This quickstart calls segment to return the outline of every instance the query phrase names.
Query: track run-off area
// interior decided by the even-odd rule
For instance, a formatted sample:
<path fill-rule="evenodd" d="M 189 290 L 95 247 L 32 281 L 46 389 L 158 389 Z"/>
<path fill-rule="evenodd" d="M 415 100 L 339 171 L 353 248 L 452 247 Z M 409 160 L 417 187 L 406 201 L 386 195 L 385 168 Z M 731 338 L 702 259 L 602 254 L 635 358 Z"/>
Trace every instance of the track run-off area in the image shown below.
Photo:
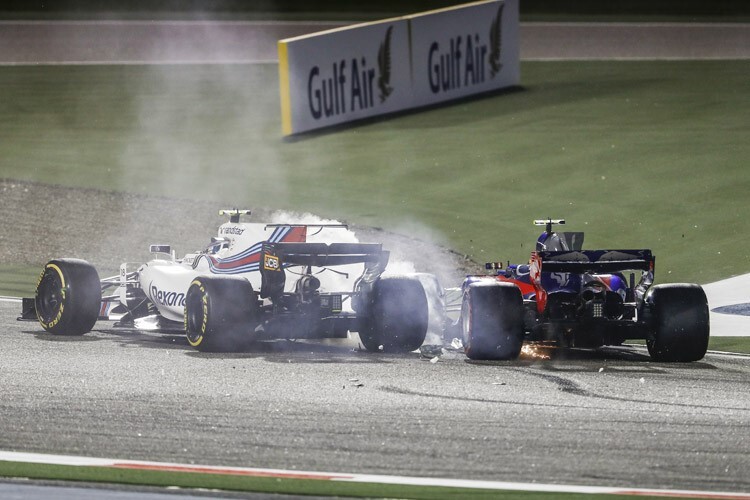
<path fill-rule="evenodd" d="M 107 321 L 80 338 L 48 335 L 34 322 L 16 322 L 20 303 L 0 301 L 0 376 L 2 386 L 0 450 L 187 464 L 375 475 L 569 485 L 748 493 L 750 403 L 746 397 L 750 384 L 750 357 L 710 353 L 700 363 L 652 363 L 643 347 L 531 352 L 515 362 L 469 362 L 462 353 L 446 350 L 439 356 L 372 354 L 359 349 L 356 339 L 339 343 L 276 342 L 257 345 L 245 353 L 205 354 L 194 351 L 182 336 L 144 333 L 113 328 Z"/>

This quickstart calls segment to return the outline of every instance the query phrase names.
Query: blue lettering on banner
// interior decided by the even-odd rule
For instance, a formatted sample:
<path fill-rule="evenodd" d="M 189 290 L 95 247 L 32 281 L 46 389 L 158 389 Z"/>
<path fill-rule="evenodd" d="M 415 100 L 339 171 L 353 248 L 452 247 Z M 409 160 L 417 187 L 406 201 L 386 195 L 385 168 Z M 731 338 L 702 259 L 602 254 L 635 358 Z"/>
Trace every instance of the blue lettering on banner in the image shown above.
<path fill-rule="evenodd" d="M 352 76 L 351 99 L 351 111 L 354 111 L 357 106 L 361 109 L 366 109 L 374 106 L 373 95 L 373 82 L 375 75 L 375 69 L 366 69 L 366 59 L 362 56 L 361 63 L 362 70 L 360 74 L 356 59 L 352 59 Z"/>
<path fill-rule="evenodd" d="M 487 54 L 487 46 L 480 44 L 479 34 L 474 34 L 474 46 L 472 46 L 472 38 L 469 34 L 467 37 L 467 55 L 464 75 L 464 84 L 467 86 L 485 82 L 485 62 Z"/>
<path fill-rule="evenodd" d="M 310 70 L 307 88 L 310 113 L 315 120 L 338 115 L 348 111 L 363 110 L 374 107 L 374 84 L 376 73 L 375 68 L 368 68 L 366 58 L 352 58 L 349 65 L 345 59 L 332 64 L 331 71 L 326 75 L 322 75 L 319 67 L 315 66 Z M 346 86 L 347 80 L 351 82 L 350 86 Z"/>
<path fill-rule="evenodd" d="M 308 82 L 308 100 L 311 113 L 314 119 L 319 119 L 324 115 L 327 117 L 339 114 L 345 110 L 345 90 L 346 75 L 345 77 L 346 63 L 345 59 L 332 65 L 332 76 L 320 78 L 320 67 L 314 66 L 310 72 Z"/>
<path fill-rule="evenodd" d="M 316 89 L 313 93 L 313 82 L 315 78 L 319 76 L 319 68 L 315 65 L 310 72 L 308 82 L 308 100 L 312 116 L 316 119 L 319 119 L 321 115 L 321 97 L 320 90 L 316 88 Z"/>
<path fill-rule="evenodd" d="M 435 41 L 430 46 L 428 56 L 428 73 L 430 90 L 435 94 L 461 88 L 463 86 L 471 86 L 485 82 L 485 63 L 487 56 L 487 45 L 481 44 L 479 35 L 466 35 L 465 58 L 462 49 L 463 37 L 459 36 L 449 40 L 447 51 L 442 53 L 439 43 Z"/>

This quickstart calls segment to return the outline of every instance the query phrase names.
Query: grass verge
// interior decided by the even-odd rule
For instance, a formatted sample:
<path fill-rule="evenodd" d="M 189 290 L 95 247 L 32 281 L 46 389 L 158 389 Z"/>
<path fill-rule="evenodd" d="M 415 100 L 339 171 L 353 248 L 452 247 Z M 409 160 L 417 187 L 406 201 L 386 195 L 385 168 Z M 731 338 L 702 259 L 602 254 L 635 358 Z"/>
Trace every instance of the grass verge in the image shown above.
<path fill-rule="evenodd" d="M 750 354 L 750 337 L 711 337 L 709 341 L 709 350 L 729 352 L 745 354 Z"/>
<path fill-rule="evenodd" d="M 737 243 L 750 231 L 750 205 L 741 202 L 750 186 L 748 119 L 750 115 L 750 61 L 523 62 L 522 89 L 297 138 L 292 141 L 281 140 L 276 65 L 115 66 L 1 67 L 0 79 L 0 172 L 7 178 L 207 200 L 243 200 L 248 205 L 307 212 L 430 238 L 478 261 L 526 261 L 540 229 L 529 224 L 534 217 L 567 217 L 569 229 L 587 231 L 586 247 L 652 248 L 657 258 L 657 281 L 706 283 L 750 271 L 750 248 Z"/>
<path fill-rule="evenodd" d="M 0 265 L 0 295 L 4 295 L 14 297 L 28 297 L 33 296 L 35 289 L 37 280 L 43 266 L 26 266 Z"/>
<path fill-rule="evenodd" d="M 179 488 L 271 493 L 295 495 L 339 496 L 373 498 L 394 498 L 436 500 L 458 498 L 473 500 L 500 498 L 507 500 L 546 500 L 556 498 L 571 500 L 601 500 L 627 497 L 623 495 L 599 494 L 553 493 L 475 489 L 330 481 L 326 480 L 289 479 L 181 472 L 146 471 L 107 467 L 71 466 L 0 461 L 0 476 L 4 477 L 103 483 Z M 661 498 L 657 496 L 642 496 L 638 498 Z"/>

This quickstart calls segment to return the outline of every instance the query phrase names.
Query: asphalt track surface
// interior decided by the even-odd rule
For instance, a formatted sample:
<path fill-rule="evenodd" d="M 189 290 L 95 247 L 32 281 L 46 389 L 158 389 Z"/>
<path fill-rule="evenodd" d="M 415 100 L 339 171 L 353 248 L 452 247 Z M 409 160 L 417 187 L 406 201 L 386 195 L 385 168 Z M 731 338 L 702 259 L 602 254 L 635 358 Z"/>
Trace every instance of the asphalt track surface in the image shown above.
<path fill-rule="evenodd" d="M 641 347 L 588 351 L 551 351 L 553 359 L 523 358 L 514 362 L 469 363 L 461 353 L 447 352 L 434 363 L 417 353 L 402 355 L 374 354 L 358 350 L 356 341 L 340 344 L 273 342 L 236 354 L 203 354 L 192 350 L 183 337 L 113 329 L 108 322 L 99 323 L 95 331 L 77 338 L 47 335 L 35 322 L 16 322 L 19 303 L 0 302 L 0 414 L 2 421 L 0 448 L 6 450 L 217 465 L 491 480 L 750 492 L 750 399 L 750 357 L 710 354 L 702 362 L 679 364 L 653 363 Z"/>
<path fill-rule="evenodd" d="M 525 357 L 515 362 L 472 363 L 456 352 L 447 352 L 433 363 L 416 353 L 396 356 L 361 352 L 355 344 L 269 343 L 240 354 L 203 354 L 193 351 L 182 337 L 115 330 L 106 321 L 84 337 L 55 337 L 44 333 L 36 323 L 15 321 L 20 304 L 0 301 L 0 449 L 8 450 L 191 463 L 471 479 L 750 492 L 750 358 L 713 354 L 694 364 L 653 364 L 642 348 L 627 348 L 592 351 L 553 351 L 553 360 Z M 279 31 L 275 23 L 253 43 L 194 44 L 192 48 L 149 36 L 162 26 L 123 37 L 70 39 L 66 45 L 53 35 L 55 29 L 22 23 L 21 29 L 0 25 L 0 61 L 11 64 L 76 63 L 251 62 L 273 60 Z M 627 35 L 627 53 L 605 52 L 592 33 L 585 44 L 598 54 L 577 53 L 579 57 L 638 58 L 748 58 L 747 25 L 731 25 L 739 30 L 739 41 L 714 45 L 715 28 L 692 27 L 688 37 L 671 32 L 668 44 L 648 45 L 644 33 Z M 547 59 L 574 57 L 564 52 L 581 41 L 546 35 L 530 44 L 525 26 L 521 57 Z M 192 27 L 190 35 L 210 33 L 213 39 L 215 30 Z M 573 26 L 546 27 L 569 32 Z M 115 28 L 93 28 L 103 34 Z"/>

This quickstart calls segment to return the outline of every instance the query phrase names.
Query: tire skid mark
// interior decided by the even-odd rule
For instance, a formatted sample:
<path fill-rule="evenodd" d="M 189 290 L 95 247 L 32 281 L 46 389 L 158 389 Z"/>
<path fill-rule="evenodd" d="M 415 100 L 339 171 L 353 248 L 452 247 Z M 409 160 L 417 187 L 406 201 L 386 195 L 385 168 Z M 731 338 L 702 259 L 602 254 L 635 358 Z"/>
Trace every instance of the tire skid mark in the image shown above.
<path fill-rule="evenodd" d="M 546 403 L 526 402 L 509 400 L 463 397 L 452 396 L 448 395 L 409 390 L 391 386 L 381 386 L 378 389 L 384 392 L 409 396 L 415 396 L 440 399 L 454 401 L 473 402 L 495 404 L 502 404 L 541 407 L 559 408 L 563 407 L 578 408 L 578 405 L 563 405 Z"/>
<path fill-rule="evenodd" d="M 553 383 L 563 392 L 583 397 L 621 402 L 663 406 L 713 410 L 723 411 L 728 410 L 750 412 L 750 408 L 732 407 L 726 407 L 707 405 L 680 403 L 661 401 L 647 400 L 606 395 L 589 391 L 582 388 L 572 380 L 563 377 L 532 371 L 523 371 L 527 374 Z"/>

